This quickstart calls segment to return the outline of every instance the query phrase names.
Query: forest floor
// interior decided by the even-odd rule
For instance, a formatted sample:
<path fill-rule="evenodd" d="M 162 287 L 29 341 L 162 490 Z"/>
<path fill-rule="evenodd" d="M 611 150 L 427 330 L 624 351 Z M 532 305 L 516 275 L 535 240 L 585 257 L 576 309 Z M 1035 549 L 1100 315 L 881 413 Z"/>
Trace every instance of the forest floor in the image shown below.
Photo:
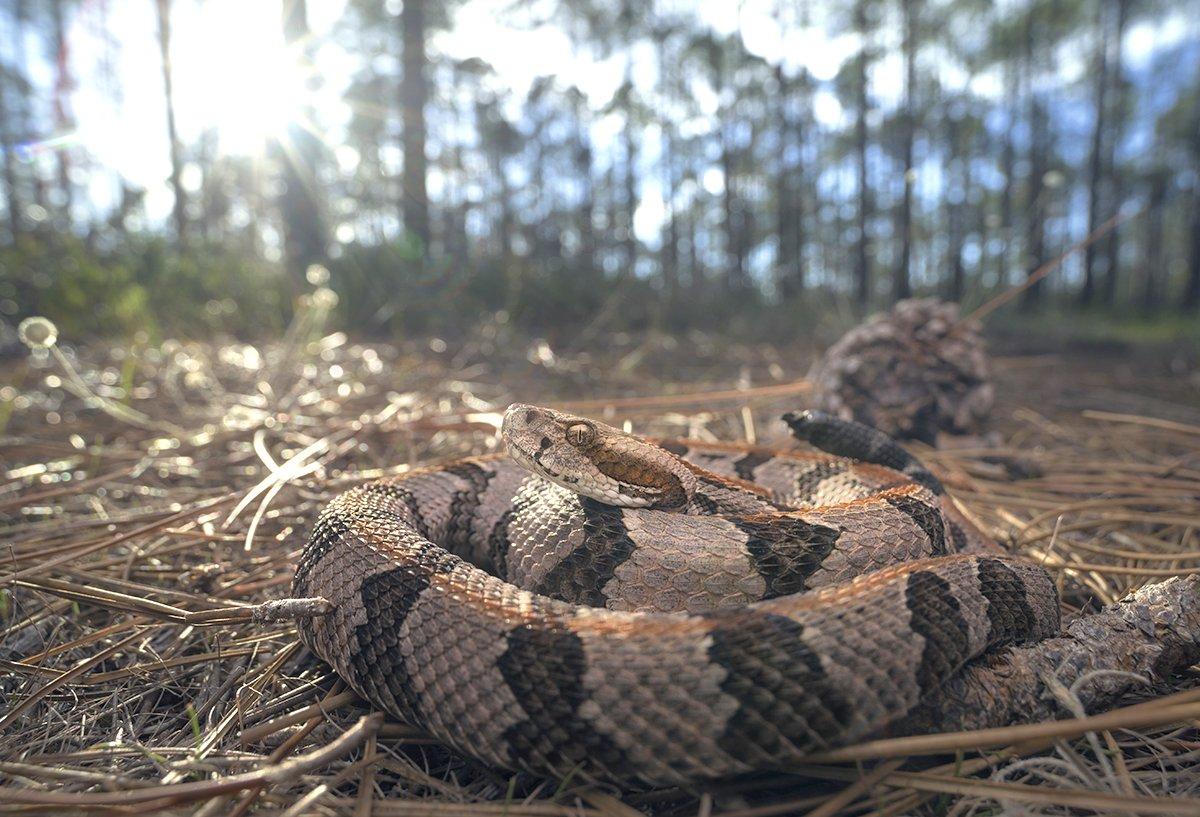
<path fill-rule="evenodd" d="M 482 768 L 405 725 L 368 718 L 366 707 L 298 643 L 291 620 L 261 620 L 261 602 L 287 595 L 295 560 L 321 504 L 348 486 L 417 465 L 497 449 L 497 414 L 511 401 L 559 404 L 650 434 L 785 443 L 781 413 L 804 405 L 813 349 L 741 345 L 712 337 L 612 337 L 603 349 L 584 352 L 516 339 L 494 325 L 453 349 L 438 341 L 364 345 L 308 325 L 271 347 L 174 343 L 46 351 L 0 364 L 0 542 L 0 813 L 352 814 L 357 815 L 777 815 L 1200 813 L 1200 677 L 1193 671 L 1120 703 L 1139 704 L 1137 727 L 1089 734 L 1069 720 L 1049 725 L 1043 741 L 1016 745 L 1001 732 L 973 751 L 908 758 L 883 744 L 868 761 L 686 791 L 619 792 L 579 780 L 556 784 Z M 1008 545 L 1037 559 L 1061 577 L 1068 613 L 1114 600 L 1149 581 L 1200 571 L 1200 374 L 1187 349 L 1027 348 L 994 360 L 998 402 L 987 434 L 912 449 L 935 468 L 967 511 Z"/>

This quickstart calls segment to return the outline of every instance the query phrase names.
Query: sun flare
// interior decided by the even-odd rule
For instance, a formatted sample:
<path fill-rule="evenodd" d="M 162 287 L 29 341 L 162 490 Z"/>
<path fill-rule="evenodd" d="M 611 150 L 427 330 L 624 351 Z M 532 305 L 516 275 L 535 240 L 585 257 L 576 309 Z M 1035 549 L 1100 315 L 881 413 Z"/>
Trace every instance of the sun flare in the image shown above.
<path fill-rule="evenodd" d="M 188 35 L 177 37 L 173 53 L 180 98 L 188 100 L 188 106 L 180 112 L 182 126 L 199 131 L 215 129 L 223 154 L 258 154 L 270 140 L 283 137 L 289 126 L 302 120 L 309 99 L 297 49 L 287 47 L 283 39 L 278 3 L 231 0 L 209 0 L 199 7 L 180 5 L 174 30 Z"/>

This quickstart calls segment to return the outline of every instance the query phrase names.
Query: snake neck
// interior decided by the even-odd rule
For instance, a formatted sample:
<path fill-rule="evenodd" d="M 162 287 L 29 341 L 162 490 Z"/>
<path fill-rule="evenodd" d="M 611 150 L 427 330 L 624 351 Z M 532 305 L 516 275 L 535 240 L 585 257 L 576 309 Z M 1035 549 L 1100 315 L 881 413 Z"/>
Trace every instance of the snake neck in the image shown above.
<path fill-rule="evenodd" d="M 691 472 L 692 489 L 681 512 L 697 515 L 728 514 L 752 514 L 788 510 L 788 506 L 778 502 L 772 492 L 751 482 L 719 475 L 671 454 L 682 468 Z"/>

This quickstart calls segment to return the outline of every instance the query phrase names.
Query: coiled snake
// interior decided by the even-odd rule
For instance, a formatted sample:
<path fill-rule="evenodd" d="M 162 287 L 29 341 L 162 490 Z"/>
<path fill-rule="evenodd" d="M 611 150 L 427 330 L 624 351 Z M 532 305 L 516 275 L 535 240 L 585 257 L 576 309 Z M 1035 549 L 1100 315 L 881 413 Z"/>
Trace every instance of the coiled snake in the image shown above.
<path fill-rule="evenodd" d="M 597 422 L 542 408 L 513 404 L 504 415 L 503 432 L 512 459 L 488 455 L 372 482 L 341 495 L 321 514 L 294 576 L 294 594 L 325 597 L 336 606 L 331 614 L 301 621 L 303 641 L 370 702 L 488 764 L 558 777 L 581 773 L 626 783 L 668 784 L 785 767 L 812 752 L 884 733 L 971 661 L 1003 645 L 1042 639 L 1059 629 L 1057 594 L 1049 575 L 1033 564 L 1005 555 L 951 506 L 936 479 L 889 437 L 864 426 L 808 412 L 784 416 L 794 433 L 830 454 L 691 442 L 653 444 Z"/>

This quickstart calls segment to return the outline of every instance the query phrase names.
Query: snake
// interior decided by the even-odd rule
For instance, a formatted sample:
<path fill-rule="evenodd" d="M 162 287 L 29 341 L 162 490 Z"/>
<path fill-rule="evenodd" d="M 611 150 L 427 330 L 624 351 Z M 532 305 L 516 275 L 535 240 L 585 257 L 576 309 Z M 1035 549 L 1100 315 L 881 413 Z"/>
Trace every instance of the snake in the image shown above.
<path fill-rule="evenodd" d="M 576 775 L 627 786 L 677 785 L 788 768 L 819 752 L 889 733 L 966 667 L 1012 645 L 1036 642 L 1060 631 L 1056 584 L 1042 567 L 1007 553 L 958 510 L 935 475 L 892 438 L 865 425 L 810 411 L 787 413 L 783 419 L 807 448 L 642 438 L 600 422 L 545 407 L 514 403 L 504 414 L 500 430 L 509 452 L 462 459 L 364 483 L 334 498 L 320 514 L 295 568 L 293 594 L 326 598 L 332 611 L 298 621 L 301 641 L 366 701 L 487 766 L 563 780 Z"/>

